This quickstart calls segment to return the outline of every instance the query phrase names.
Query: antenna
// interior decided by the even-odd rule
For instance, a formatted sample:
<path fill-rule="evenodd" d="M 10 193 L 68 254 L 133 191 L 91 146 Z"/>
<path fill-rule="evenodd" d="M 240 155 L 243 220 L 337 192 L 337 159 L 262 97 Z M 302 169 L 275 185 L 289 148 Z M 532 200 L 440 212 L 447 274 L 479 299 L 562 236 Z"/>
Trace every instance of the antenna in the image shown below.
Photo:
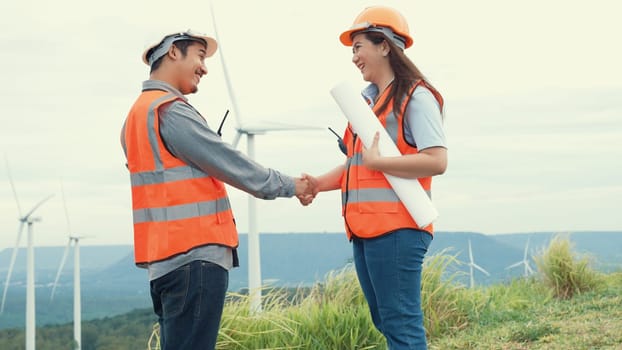
<path fill-rule="evenodd" d="M 229 113 L 229 112 L 228 108 L 224 116 L 223 117 L 218 129 L 217 134 L 220 136 L 222 136 L 222 132 L 221 131 L 225 121 Z"/>

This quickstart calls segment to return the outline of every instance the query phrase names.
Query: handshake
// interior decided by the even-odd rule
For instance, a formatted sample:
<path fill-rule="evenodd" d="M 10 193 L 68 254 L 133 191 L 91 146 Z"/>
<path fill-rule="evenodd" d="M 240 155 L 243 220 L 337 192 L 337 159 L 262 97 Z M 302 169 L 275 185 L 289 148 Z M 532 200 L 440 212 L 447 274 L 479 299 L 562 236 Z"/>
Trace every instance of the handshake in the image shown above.
<path fill-rule="evenodd" d="M 305 206 L 309 205 L 320 191 L 319 186 L 319 181 L 314 177 L 310 175 L 303 173 L 300 178 L 295 178 L 295 184 L 296 196 L 302 205 Z"/>

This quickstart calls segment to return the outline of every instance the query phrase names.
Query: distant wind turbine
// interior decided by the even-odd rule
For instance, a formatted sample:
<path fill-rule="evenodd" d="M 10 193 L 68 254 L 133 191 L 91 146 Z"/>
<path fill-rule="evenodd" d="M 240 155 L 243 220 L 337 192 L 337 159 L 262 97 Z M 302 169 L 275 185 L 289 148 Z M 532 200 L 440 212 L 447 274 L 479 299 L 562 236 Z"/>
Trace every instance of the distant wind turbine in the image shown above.
<path fill-rule="evenodd" d="M 41 218 L 32 216 L 36 210 L 45 202 L 49 200 L 54 195 L 49 195 L 40 201 L 29 211 L 23 215 L 11 174 L 8 160 L 5 155 L 7 171 L 15 200 L 17 205 L 19 216 L 19 226 L 17 236 L 16 244 L 13 250 L 5 283 L 2 300 L 0 307 L 0 314 L 3 314 L 8 289 L 16 257 L 18 252 L 24 225 L 28 224 L 27 239 L 27 278 L 26 301 L 26 350 L 35 350 L 35 290 L 34 281 L 35 277 L 34 258 L 33 235 L 33 224 L 41 220 Z"/>
<path fill-rule="evenodd" d="M 527 256 L 528 254 L 529 238 L 528 236 L 524 250 L 524 255 L 522 260 L 511 265 L 506 267 L 505 269 L 507 270 L 522 265 L 524 265 L 524 277 L 528 277 L 529 275 L 534 273 L 534 271 L 531 267 L 528 260 Z"/>
<path fill-rule="evenodd" d="M 469 260 L 470 274 L 470 288 L 474 288 L 475 284 L 474 277 L 474 268 L 480 271 L 486 275 L 489 276 L 491 275 L 484 269 L 475 263 L 473 257 L 470 238 L 468 241 L 469 256 L 470 262 Z"/>
<path fill-rule="evenodd" d="M 81 350 L 81 293 L 80 270 L 80 252 L 79 241 L 86 236 L 76 236 L 72 234 L 70 222 L 63 187 L 61 182 L 61 191 L 68 233 L 68 242 L 66 246 L 57 272 L 50 297 L 50 301 L 53 300 L 60 276 L 67 258 L 71 244 L 74 243 L 74 278 L 73 282 L 74 286 L 73 312 L 74 346 L 74 350 Z"/>
<path fill-rule="evenodd" d="M 254 139 L 256 135 L 264 134 L 270 131 L 301 130 L 320 129 L 316 127 L 303 126 L 280 123 L 263 123 L 260 125 L 251 125 L 242 123 L 239 109 L 225 62 L 223 50 L 223 46 L 218 37 L 218 34 L 213 4 L 210 0 L 210 6 L 215 37 L 219 45 L 218 51 L 224 74 L 227 88 L 237 125 L 236 130 L 236 134 L 231 144 L 235 149 L 241 137 L 245 134 L 247 141 L 247 154 L 249 158 L 255 159 L 255 152 Z M 249 286 L 250 308 L 252 312 L 262 312 L 261 299 L 261 269 L 259 239 L 259 234 L 257 228 L 256 200 L 252 195 L 248 195 L 248 249 L 249 271 Z"/>

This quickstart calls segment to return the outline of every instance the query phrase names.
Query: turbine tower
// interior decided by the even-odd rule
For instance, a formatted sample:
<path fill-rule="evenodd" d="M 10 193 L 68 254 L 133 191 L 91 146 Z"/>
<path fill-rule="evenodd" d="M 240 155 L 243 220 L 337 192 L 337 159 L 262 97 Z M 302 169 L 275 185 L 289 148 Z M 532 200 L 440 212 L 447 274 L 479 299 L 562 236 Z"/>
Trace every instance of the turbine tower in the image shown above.
<path fill-rule="evenodd" d="M 506 267 L 505 269 L 507 270 L 522 265 L 524 265 L 524 277 L 528 277 L 529 275 L 534 273 L 534 271 L 531 267 L 527 258 L 529 242 L 529 238 L 528 236 L 524 250 L 524 255 L 522 260 L 511 265 Z"/>
<path fill-rule="evenodd" d="M 74 350 L 79 350 L 82 348 L 81 335 L 81 293 L 80 270 L 80 250 L 79 243 L 80 239 L 85 238 L 85 236 L 78 236 L 72 235 L 71 227 L 62 184 L 61 182 L 61 191 L 67 226 L 68 234 L 68 242 L 66 246 L 57 272 L 50 297 L 50 301 L 53 300 L 60 276 L 67 258 L 71 244 L 74 243 L 74 275 L 73 284 L 74 288 L 73 309 Z"/>
<path fill-rule="evenodd" d="M 41 217 L 33 217 L 34 212 L 44 203 L 54 196 L 50 195 L 41 200 L 29 211 L 24 216 L 22 213 L 16 190 L 12 179 L 8 160 L 5 155 L 5 160 L 9 179 L 18 210 L 20 224 L 18 230 L 16 244 L 13 250 L 5 283 L 2 300 L 0 307 L 0 314 L 3 314 L 8 289 L 13 269 L 20 243 L 24 225 L 28 224 L 27 235 L 27 278 L 26 301 L 26 350 L 35 350 L 35 293 L 34 276 L 35 272 L 34 261 L 33 232 L 33 227 L 34 223 L 40 221 Z"/>
<path fill-rule="evenodd" d="M 314 130 L 320 128 L 314 127 L 277 123 L 262 123 L 262 125 L 251 125 L 242 123 L 240 111 L 235 96 L 224 58 L 223 46 L 219 39 L 213 5 L 210 0 L 210 7 L 214 29 L 215 38 L 219 44 L 218 50 L 227 88 L 236 121 L 236 134 L 232 142 L 232 146 L 236 148 L 242 136 L 246 136 L 247 144 L 247 153 L 248 157 L 254 160 L 255 156 L 255 136 L 264 134 L 270 131 L 301 130 Z M 249 286 L 250 308 L 252 313 L 261 312 L 262 308 L 261 301 L 261 270 L 259 236 L 257 225 L 256 200 L 252 195 L 248 195 L 248 234 Z"/>
<path fill-rule="evenodd" d="M 473 257 L 470 238 L 468 241 L 469 256 L 470 262 L 469 260 L 470 274 L 470 288 L 474 288 L 475 284 L 474 277 L 474 268 L 480 271 L 486 275 L 489 276 L 491 275 L 484 269 L 475 263 Z"/>

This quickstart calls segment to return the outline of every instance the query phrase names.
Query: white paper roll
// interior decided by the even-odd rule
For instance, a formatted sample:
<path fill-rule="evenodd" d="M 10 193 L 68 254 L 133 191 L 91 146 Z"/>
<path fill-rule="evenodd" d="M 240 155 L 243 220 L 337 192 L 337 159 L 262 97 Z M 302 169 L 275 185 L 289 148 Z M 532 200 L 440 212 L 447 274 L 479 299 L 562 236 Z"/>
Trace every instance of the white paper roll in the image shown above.
<path fill-rule="evenodd" d="M 348 82 L 341 82 L 329 91 L 351 124 L 354 131 L 361 139 L 365 147 L 371 147 L 375 133 L 379 131 L 379 141 L 378 146 L 380 155 L 389 157 L 402 155 L 372 110 L 363 99 L 358 89 Z M 384 175 L 412 217 L 421 228 L 428 226 L 438 217 L 438 213 L 427 194 L 418 180 L 401 178 L 385 174 Z"/>

